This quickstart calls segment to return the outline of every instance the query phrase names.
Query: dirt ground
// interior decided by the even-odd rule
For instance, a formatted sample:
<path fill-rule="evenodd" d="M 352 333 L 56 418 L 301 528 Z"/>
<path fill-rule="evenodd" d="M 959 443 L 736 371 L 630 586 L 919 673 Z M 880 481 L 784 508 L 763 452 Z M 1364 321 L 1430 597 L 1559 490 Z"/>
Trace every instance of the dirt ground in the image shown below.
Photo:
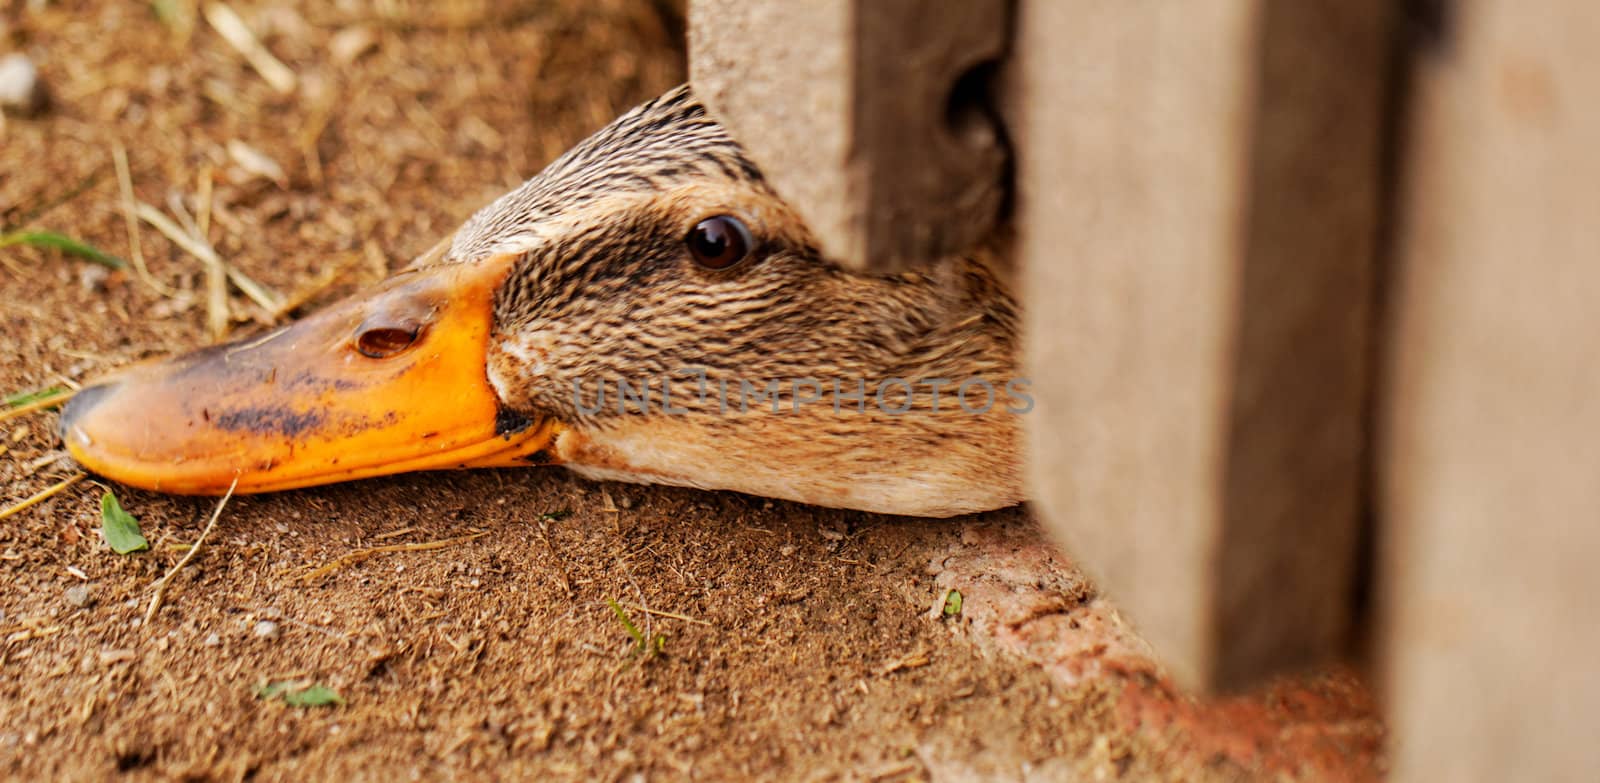
<path fill-rule="evenodd" d="M 113 554 L 99 536 L 99 484 L 90 479 L 0 524 L 0 774 L 17 779 L 102 779 L 117 771 L 144 778 L 236 779 L 518 777 L 597 779 L 1374 779 L 1382 776 L 1384 733 L 1365 685 L 1342 669 L 1278 683 L 1255 694 L 1204 704 L 1175 694 L 1138 640 L 1070 563 L 1045 545 L 1023 509 L 949 521 L 885 518 L 726 494 L 593 483 L 554 469 L 413 475 L 232 501 L 197 558 L 174 579 L 152 621 L 142 621 L 155 583 L 200 535 L 215 502 L 114 488 L 153 544 L 149 553 Z M 294 75 L 294 87 L 280 94 L 187 2 L 0 2 L 0 54 L 22 51 L 35 61 L 52 100 L 38 116 L 7 115 L 0 130 L 0 225 L 65 232 L 122 258 L 134 258 L 112 159 L 116 144 L 126 147 L 136 198 L 197 224 L 230 264 L 308 309 L 381 278 L 585 134 L 684 78 L 681 12 L 669 2 L 236 2 L 231 5 Z M 129 270 L 110 272 L 49 249 L 0 249 L 0 393 L 81 381 L 127 362 L 209 343 L 203 264 L 145 224 L 138 245 L 160 292 Z M 56 437 L 54 412 L 0 422 L 0 507 L 75 474 Z M 342 706 L 301 708 L 256 696 L 261 684 L 287 680 L 322 683 L 341 694 Z M 229 292 L 236 336 L 275 318 L 235 290 Z M 641 655 L 607 602 L 612 598 L 661 650 Z M 432 542 L 439 548 L 359 555 L 374 547 Z M 965 597 L 960 615 L 938 611 L 951 588 Z"/>

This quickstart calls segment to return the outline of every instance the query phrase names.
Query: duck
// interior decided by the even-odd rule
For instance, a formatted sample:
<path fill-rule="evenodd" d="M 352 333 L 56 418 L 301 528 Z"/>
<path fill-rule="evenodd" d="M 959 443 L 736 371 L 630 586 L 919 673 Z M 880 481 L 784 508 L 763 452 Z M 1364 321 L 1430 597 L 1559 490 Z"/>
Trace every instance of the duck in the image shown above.
<path fill-rule="evenodd" d="M 371 288 L 269 332 L 118 370 L 81 390 L 61 412 L 60 433 L 72 458 L 89 471 L 123 484 L 177 495 L 271 492 L 414 471 L 559 465 L 587 478 L 729 491 L 820 506 L 917 517 L 946 517 L 1006 507 L 1022 502 L 1021 423 L 1033 400 L 1018 367 L 1018 306 L 1005 281 L 1001 241 L 906 272 L 856 272 L 823 255 L 816 237 L 685 84 L 626 113 L 484 208 L 407 267 Z"/>

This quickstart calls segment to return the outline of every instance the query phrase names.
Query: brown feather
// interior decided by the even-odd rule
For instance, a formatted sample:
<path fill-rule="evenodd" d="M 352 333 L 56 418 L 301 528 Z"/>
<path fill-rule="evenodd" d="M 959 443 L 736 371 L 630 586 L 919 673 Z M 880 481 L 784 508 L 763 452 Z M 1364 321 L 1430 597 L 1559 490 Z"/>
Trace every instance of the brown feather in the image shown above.
<path fill-rule="evenodd" d="M 1003 386 L 1017 376 L 1017 315 L 1014 301 L 982 253 L 944 259 L 921 271 L 890 275 L 855 274 L 821 256 L 810 231 L 685 85 L 623 116 L 558 159 L 527 183 L 475 214 L 455 235 L 449 250 L 427 260 L 453 263 L 515 252 L 519 261 L 497 296 L 488 371 L 507 406 L 531 417 L 553 417 L 568 426 L 555 455 L 580 472 L 600 477 L 738 490 L 819 504 L 916 515 L 947 515 L 1014 504 L 1022 498 L 1018 453 L 1019 415 L 1005 410 Z M 757 244 L 750 259 L 727 271 L 707 271 L 692 261 L 683 241 L 695 223 L 715 215 L 733 215 L 747 224 Z M 779 394 L 783 410 L 724 411 L 715 392 L 701 400 L 694 380 L 682 372 L 701 367 L 711 387 L 812 378 L 824 382 L 822 399 L 794 409 L 792 392 Z M 932 388 L 914 388 L 907 412 L 894 416 L 875 409 L 874 387 L 890 379 L 948 379 L 937 413 Z M 612 399 L 595 411 L 595 390 L 622 382 L 649 388 L 650 412 L 620 411 Z M 997 403 L 981 416 L 959 408 L 954 383 L 982 377 L 995 388 Z M 867 413 L 848 401 L 835 413 L 831 382 L 837 378 L 848 392 L 860 378 L 868 388 Z M 685 413 L 663 413 L 664 377 L 672 378 L 671 404 Z"/>

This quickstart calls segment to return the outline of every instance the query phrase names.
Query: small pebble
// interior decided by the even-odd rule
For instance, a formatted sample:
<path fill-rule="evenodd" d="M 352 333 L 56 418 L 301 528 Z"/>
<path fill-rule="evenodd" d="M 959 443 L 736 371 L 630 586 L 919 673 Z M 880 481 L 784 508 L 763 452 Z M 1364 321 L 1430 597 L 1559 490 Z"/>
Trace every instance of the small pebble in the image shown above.
<path fill-rule="evenodd" d="M 28 116 L 42 111 L 47 103 L 45 91 L 38 77 L 37 68 L 27 56 L 20 53 L 13 53 L 0 58 L 0 109 L 19 116 Z"/>
<path fill-rule="evenodd" d="M 269 620 L 263 620 L 256 623 L 253 629 L 254 635 L 259 638 L 276 638 L 279 632 L 279 627 L 277 623 Z"/>
<path fill-rule="evenodd" d="M 779 551 L 781 556 L 786 557 L 792 556 L 797 551 L 797 547 L 792 544 L 785 544 L 781 546 Z"/>
<path fill-rule="evenodd" d="M 378 37 L 369 27 L 355 26 L 341 30 L 330 38 L 328 46 L 332 60 L 338 65 L 348 65 L 354 62 L 367 52 L 375 48 L 378 43 Z"/>
<path fill-rule="evenodd" d="M 79 283 L 83 291 L 87 293 L 103 293 L 107 288 L 107 283 L 110 273 L 109 268 L 96 264 L 84 264 L 79 267 Z"/>
<path fill-rule="evenodd" d="M 221 640 L 220 635 L 214 632 L 207 635 L 202 644 L 207 647 L 215 647 L 220 646 Z"/>
<path fill-rule="evenodd" d="M 628 510 L 634 508 L 634 501 L 630 496 L 622 495 L 618 501 L 618 505 L 621 509 Z"/>
<path fill-rule="evenodd" d="M 68 603 L 78 608 L 83 608 L 89 605 L 91 599 L 90 588 L 86 585 L 75 585 L 65 590 L 65 596 Z"/>
<path fill-rule="evenodd" d="M 287 186 L 288 181 L 284 170 L 276 160 L 257 149 L 237 139 L 231 139 L 226 146 L 227 152 L 232 160 L 246 176 L 243 181 L 248 181 L 248 177 L 258 177 L 272 181 L 282 187 Z"/>
<path fill-rule="evenodd" d="M 108 666 L 136 658 L 137 654 L 132 649 L 102 649 L 99 653 L 99 661 L 102 666 Z"/>

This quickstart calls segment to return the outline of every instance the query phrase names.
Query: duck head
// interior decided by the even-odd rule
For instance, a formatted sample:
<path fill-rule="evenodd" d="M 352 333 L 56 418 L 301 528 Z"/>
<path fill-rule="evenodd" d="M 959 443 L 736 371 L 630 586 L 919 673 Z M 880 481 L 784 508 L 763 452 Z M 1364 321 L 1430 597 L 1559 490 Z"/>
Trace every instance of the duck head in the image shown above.
<path fill-rule="evenodd" d="M 850 272 L 822 257 L 810 232 L 685 86 L 621 117 L 474 216 L 427 256 L 370 290 L 269 333 L 124 370 L 81 391 L 62 414 L 62 433 L 69 451 L 84 467 L 120 482 L 171 493 L 265 492 L 416 470 L 561 464 L 590 477 L 719 489 L 876 512 L 940 516 L 995 508 L 1019 502 L 1018 413 L 1032 406 L 1016 376 L 1016 314 L 1012 299 L 981 257 L 951 258 L 914 273 L 873 275 Z"/>

